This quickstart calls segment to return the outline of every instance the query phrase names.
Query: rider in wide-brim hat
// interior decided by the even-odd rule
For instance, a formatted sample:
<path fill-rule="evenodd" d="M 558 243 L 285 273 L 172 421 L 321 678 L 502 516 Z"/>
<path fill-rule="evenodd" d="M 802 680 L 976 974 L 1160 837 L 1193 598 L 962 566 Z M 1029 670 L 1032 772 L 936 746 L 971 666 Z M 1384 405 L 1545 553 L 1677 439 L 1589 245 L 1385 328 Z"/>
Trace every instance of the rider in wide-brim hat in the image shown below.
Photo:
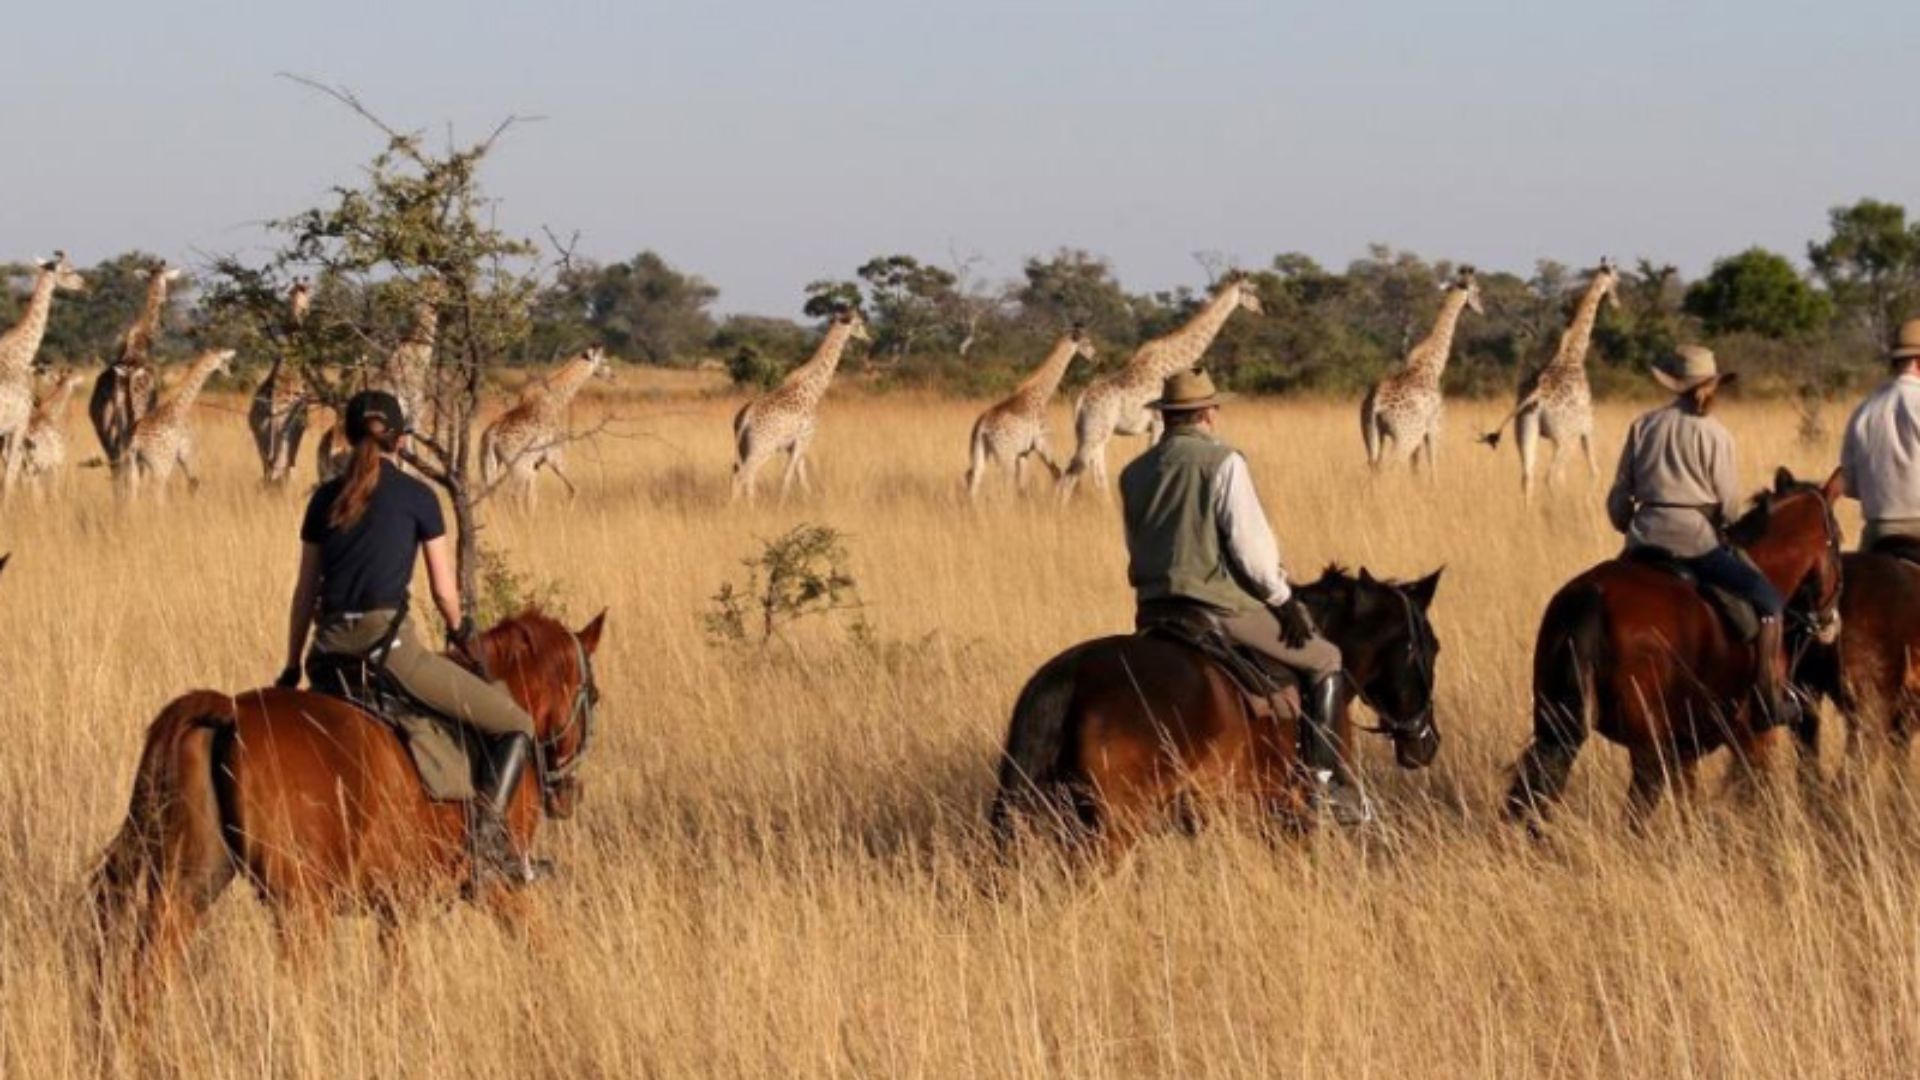
<path fill-rule="evenodd" d="M 1848 495 L 1860 501 L 1866 521 L 1860 548 L 1868 551 L 1893 538 L 1920 542 L 1920 318 L 1903 323 L 1886 355 L 1892 377 L 1861 404 L 1848 420 L 1840 462 Z"/>
<path fill-rule="evenodd" d="M 1652 370 L 1653 377 L 1662 385 L 1677 394 L 1687 394 L 1711 384 L 1718 386 L 1730 385 L 1738 379 L 1738 372 L 1719 372 L 1714 352 L 1702 346 L 1680 345 L 1671 356 L 1655 364 Z"/>

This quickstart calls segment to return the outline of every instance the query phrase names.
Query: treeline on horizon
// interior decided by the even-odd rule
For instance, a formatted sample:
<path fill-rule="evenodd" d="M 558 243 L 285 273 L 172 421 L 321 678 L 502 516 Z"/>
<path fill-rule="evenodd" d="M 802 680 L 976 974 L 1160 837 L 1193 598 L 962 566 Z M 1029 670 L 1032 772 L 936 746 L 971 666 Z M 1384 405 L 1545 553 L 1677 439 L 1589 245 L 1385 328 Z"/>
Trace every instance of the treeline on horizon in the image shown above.
<path fill-rule="evenodd" d="M 1020 280 L 997 284 L 981 281 L 968 261 L 946 266 L 905 254 L 878 255 L 842 277 L 808 285 L 800 319 L 712 313 L 719 289 L 651 251 L 612 264 L 568 257 L 544 280 L 531 306 L 531 326 L 518 355 L 500 357 L 503 366 L 549 362 L 589 344 L 602 344 L 624 361 L 665 366 L 722 366 L 738 385 L 769 385 L 810 353 L 823 318 L 840 304 L 857 304 L 869 321 L 874 341 L 846 369 L 876 385 L 985 395 L 1017 383 L 1062 332 L 1079 323 L 1092 334 L 1101 359 L 1072 373 L 1069 387 L 1122 364 L 1138 344 L 1180 325 L 1205 298 L 1205 286 L 1152 293 L 1128 292 L 1102 257 L 1079 249 L 1027 259 Z M 1831 210 L 1828 235 L 1807 244 L 1805 274 L 1783 255 L 1756 247 L 1720 258 L 1700 280 L 1685 281 L 1675 267 L 1642 258 L 1621 262 L 1620 303 L 1600 313 L 1588 362 L 1597 391 L 1641 390 L 1648 365 L 1683 341 L 1705 342 L 1744 376 L 1749 393 L 1825 396 L 1876 377 L 1878 357 L 1900 320 L 1920 311 L 1920 229 L 1898 204 L 1866 199 Z M 1209 355 L 1208 365 L 1227 386 L 1243 392 L 1355 393 L 1398 364 L 1409 346 L 1426 334 L 1455 263 L 1378 245 L 1337 271 L 1301 254 L 1279 254 L 1264 268 L 1245 268 L 1259 283 L 1268 316 L 1230 320 Z M 1478 267 L 1486 314 L 1463 316 L 1446 379 L 1450 393 L 1500 396 L 1553 354 L 1573 303 L 1591 270 L 1541 259 L 1528 273 Z M 56 300 L 39 361 L 45 367 L 97 364 L 117 354 L 117 340 L 140 307 L 152 255 L 131 252 L 83 270 L 90 288 Z M 259 339 L 206 304 L 191 278 L 176 288 L 159 354 L 169 360 L 204 346 L 235 345 L 254 367 L 270 359 Z M 0 291 L 0 326 L 19 318 L 31 266 L 0 266 L 15 287 Z M 321 296 L 350 286 L 323 279 L 315 284 Z M 346 298 L 377 308 L 379 296 Z"/>

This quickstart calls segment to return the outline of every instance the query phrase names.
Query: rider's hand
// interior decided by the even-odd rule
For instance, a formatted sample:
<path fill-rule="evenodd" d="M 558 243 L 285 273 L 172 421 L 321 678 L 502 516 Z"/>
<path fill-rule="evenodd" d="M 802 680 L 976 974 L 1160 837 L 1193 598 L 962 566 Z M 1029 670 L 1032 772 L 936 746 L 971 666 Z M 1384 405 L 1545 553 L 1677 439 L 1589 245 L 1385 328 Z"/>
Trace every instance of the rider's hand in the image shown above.
<path fill-rule="evenodd" d="M 278 688 L 287 689 L 297 689 L 301 679 L 301 672 L 298 665 L 290 665 L 284 668 L 273 684 Z"/>
<path fill-rule="evenodd" d="M 1280 626 L 1282 644 L 1294 650 L 1303 647 L 1313 638 L 1317 631 L 1310 613 L 1298 597 L 1294 596 L 1272 611 Z"/>
<path fill-rule="evenodd" d="M 448 641 L 453 648 L 470 659 L 478 659 L 474 656 L 473 647 L 478 635 L 476 625 L 471 615 L 463 615 L 459 625 L 448 630 Z"/>

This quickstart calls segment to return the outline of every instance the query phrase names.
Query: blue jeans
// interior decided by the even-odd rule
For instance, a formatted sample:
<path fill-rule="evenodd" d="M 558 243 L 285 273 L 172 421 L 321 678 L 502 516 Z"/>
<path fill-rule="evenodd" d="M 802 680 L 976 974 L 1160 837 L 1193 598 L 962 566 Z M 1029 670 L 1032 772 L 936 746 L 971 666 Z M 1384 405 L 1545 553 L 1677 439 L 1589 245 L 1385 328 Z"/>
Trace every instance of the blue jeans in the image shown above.
<path fill-rule="evenodd" d="M 1749 601 L 1763 617 L 1779 617 L 1784 611 L 1785 601 L 1777 589 L 1750 563 L 1723 545 L 1703 555 L 1682 561 L 1702 583 L 1714 585 L 1735 593 Z"/>

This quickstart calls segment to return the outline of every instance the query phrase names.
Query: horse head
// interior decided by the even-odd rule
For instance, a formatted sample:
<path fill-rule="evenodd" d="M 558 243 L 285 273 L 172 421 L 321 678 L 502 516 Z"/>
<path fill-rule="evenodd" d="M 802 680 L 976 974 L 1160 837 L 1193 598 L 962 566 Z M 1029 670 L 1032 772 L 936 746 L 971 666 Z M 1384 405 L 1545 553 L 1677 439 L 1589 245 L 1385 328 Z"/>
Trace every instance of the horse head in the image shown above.
<path fill-rule="evenodd" d="M 581 796 L 581 780 L 576 773 L 592 741 L 600 693 L 592 664 L 604 629 L 605 611 L 577 631 L 534 609 L 497 624 L 480 637 L 477 658 L 491 678 L 504 679 L 515 698 L 525 704 L 534 721 L 537 748 L 536 763 L 546 813 L 557 820 L 571 816 Z"/>
<path fill-rule="evenodd" d="M 1344 665 L 1361 698 L 1379 716 L 1379 727 L 1370 729 L 1393 739 L 1397 764 L 1412 770 L 1430 765 L 1438 753 L 1441 737 L 1435 721 L 1435 686 L 1439 643 L 1427 615 L 1443 571 L 1438 570 L 1419 580 L 1404 583 L 1376 579 L 1364 568 L 1355 577 L 1337 566 L 1330 566 L 1319 580 L 1298 590 L 1328 638 L 1341 649 Z"/>
<path fill-rule="evenodd" d="M 1788 616 L 1808 626 L 1822 642 L 1830 643 L 1838 636 L 1842 567 L 1842 533 L 1833 509 L 1845 490 L 1842 474 L 1837 470 L 1820 484 L 1797 479 L 1787 467 L 1779 468 L 1772 488 L 1756 495 L 1752 508 L 1727 531 L 1729 536 L 1789 598 Z"/>

